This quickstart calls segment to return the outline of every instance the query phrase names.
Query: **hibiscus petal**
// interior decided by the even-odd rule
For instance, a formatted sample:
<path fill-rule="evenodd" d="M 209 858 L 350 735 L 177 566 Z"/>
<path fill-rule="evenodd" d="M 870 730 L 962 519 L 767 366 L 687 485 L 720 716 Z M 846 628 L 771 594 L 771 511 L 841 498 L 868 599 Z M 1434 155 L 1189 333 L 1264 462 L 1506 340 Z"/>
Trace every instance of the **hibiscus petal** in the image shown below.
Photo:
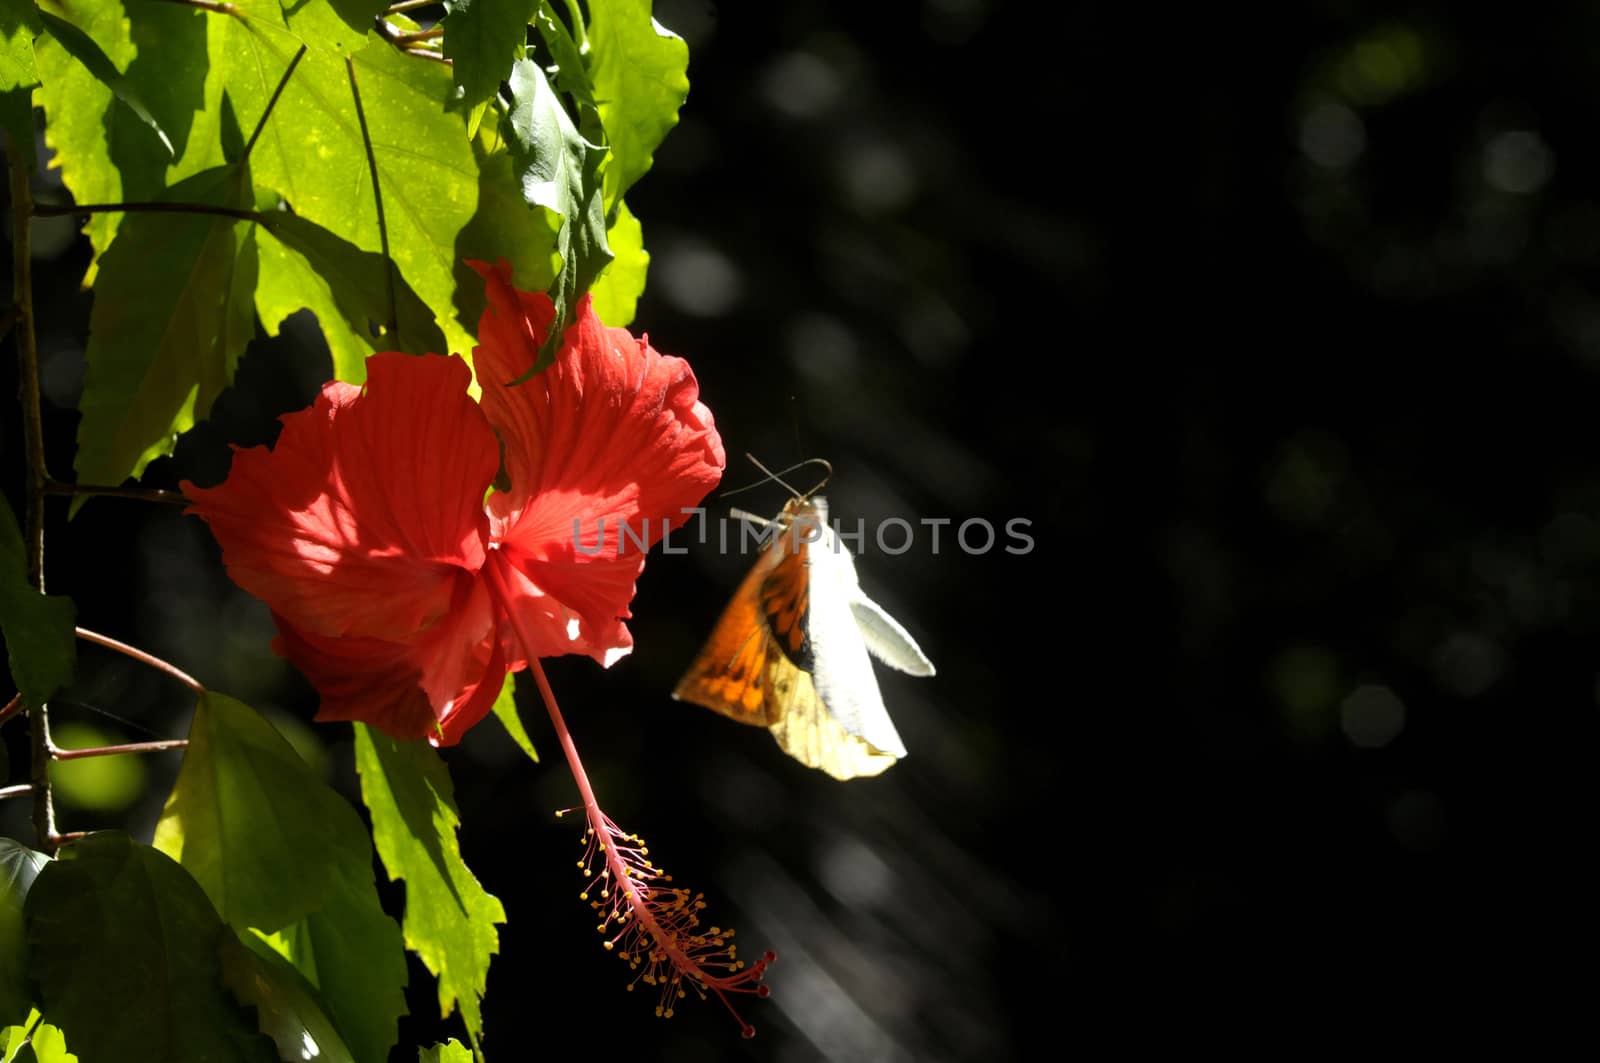
<path fill-rule="evenodd" d="M 515 290 L 508 262 L 470 264 L 486 278 L 488 301 L 474 354 L 486 414 L 503 439 L 511 490 L 489 497 L 492 529 L 506 559 L 524 577 L 519 599 L 540 616 L 537 628 L 565 648 L 554 652 L 586 652 L 607 663 L 632 644 L 623 624 L 644 553 L 670 527 L 680 527 L 693 507 L 719 482 L 727 458 L 710 412 L 699 400 L 698 385 L 687 361 L 660 353 L 622 329 L 606 328 L 598 319 L 587 296 L 581 301 L 552 366 L 519 385 L 506 386 L 530 369 L 554 318 L 547 296 Z"/>
<path fill-rule="evenodd" d="M 326 386 L 311 409 L 286 416 L 276 447 L 237 450 L 227 481 L 209 490 L 181 484 L 194 512 L 210 524 L 232 578 L 307 635 L 369 637 L 407 644 L 448 614 L 460 572 L 481 568 L 487 526 L 481 500 L 499 465 L 498 444 L 480 409 L 466 393 L 470 374 L 460 357 L 414 356 L 392 353 L 370 357 L 366 390 L 335 382 Z"/>

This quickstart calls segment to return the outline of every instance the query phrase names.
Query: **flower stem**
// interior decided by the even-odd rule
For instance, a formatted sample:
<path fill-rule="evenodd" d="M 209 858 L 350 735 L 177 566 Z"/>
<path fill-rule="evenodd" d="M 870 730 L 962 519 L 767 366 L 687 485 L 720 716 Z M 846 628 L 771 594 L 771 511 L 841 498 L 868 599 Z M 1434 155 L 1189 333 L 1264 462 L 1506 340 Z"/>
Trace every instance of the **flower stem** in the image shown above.
<path fill-rule="evenodd" d="M 8 131 L 7 144 L 13 224 L 12 229 L 15 324 L 19 366 L 19 394 L 27 469 L 27 497 L 24 536 L 29 581 L 40 593 L 44 593 L 44 489 L 50 478 L 46 469 L 31 274 L 31 220 L 35 212 L 30 182 L 31 176 L 24 155 Z M 33 824 L 42 845 L 48 847 L 56 829 L 49 775 L 49 734 L 47 705 L 41 704 L 29 710 L 32 743 L 31 776 L 34 797 Z"/>

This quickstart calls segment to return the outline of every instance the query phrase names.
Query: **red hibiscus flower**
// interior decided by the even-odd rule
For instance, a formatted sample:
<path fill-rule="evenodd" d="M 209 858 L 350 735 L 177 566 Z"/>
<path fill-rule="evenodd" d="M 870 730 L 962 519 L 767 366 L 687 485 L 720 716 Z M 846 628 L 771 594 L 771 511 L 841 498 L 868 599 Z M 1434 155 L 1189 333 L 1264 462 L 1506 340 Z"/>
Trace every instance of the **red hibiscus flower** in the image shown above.
<path fill-rule="evenodd" d="M 488 301 L 473 354 L 483 393 L 481 405 L 468 396 L 470 373 L 462 358 L 385 353 L 369 357 L 366 387 L 329 382 L 310 409 L 286 416 L 276 447 L 239 450 L 225 483 L 209 489 L 180 485 L 219 542 L 231 578 L 271 607 L 280 635 L 273 645 L 309 678 L 321 694 L 320 720 L 363 720 L 398 738 L 426 737 L 436 745 L 451 745 L 488 712 L 507 674 L 543 656 L 582 652 L 608 665 L 632 648 L 625 622 L 646 549 L 718 483 L 726 461 L 722 444 L 688 364 L 599 321 L 585 297 L 551 367 L 512 387 L 532 366 L 555 315 L 547 296 L 516 291 L 504 261 L 494 267 L 472 263 L 487 281 Z M 503 460 L 510 489 L 490 492 Z"/>

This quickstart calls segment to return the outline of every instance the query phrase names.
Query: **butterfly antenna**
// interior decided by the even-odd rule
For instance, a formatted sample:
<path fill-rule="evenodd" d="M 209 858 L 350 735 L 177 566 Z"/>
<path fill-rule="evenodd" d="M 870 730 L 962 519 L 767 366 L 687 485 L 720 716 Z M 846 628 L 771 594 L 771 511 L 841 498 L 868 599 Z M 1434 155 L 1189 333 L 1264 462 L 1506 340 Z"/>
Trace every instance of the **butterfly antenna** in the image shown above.
<path fill-rule="evenodd" d="M 799 462 L 775 473 L 769 469 L 751 454 L 747 452 L 745 456 L 759 469 L 766 474 L 765 478 L 742 487 L 722 492 L 718 497 L 727 497 L 760 487 L 769 482 L 776 482 L 785 488 L 796 499 L 803 500 L 809 497 L 825 485 L 832 472 L 831 464 L 822 458 L 814 458 Z M 811 464 L 822 464 L 827 472 L 822 481 L 810 490 L 802 494 L 781 477 L 787 474 Z"/>

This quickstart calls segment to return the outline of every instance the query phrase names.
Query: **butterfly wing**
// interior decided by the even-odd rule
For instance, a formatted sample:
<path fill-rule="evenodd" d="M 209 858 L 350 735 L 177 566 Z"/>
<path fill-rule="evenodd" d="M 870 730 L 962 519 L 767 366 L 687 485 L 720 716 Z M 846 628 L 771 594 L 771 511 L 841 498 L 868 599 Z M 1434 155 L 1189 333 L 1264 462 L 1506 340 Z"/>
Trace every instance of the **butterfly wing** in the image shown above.
<path fill-rule="evenodd" d="M 904 627 L 857 587 L 849 602 L 852 613 L 869 653 L 891 667 L 914 676 L 931 676 L 935 674 L 934 666 Z"/>
<path fill-rule="evenodd" d="M 822 541 L 809 545 L 807 553 L 811 577 L 810 598 L 810 639 L 815 663 L 811 678 L 826 712 L 844 733 L 859 739 L 880 754 L 894 759 L 907 753 L 884 705 L 863 635 L 851 607 L 851 599 L 859 594 L 852 562 L 842 546 L 830 532 Z"/>
<path fill-rule="evenodd" d="M 674 698 L 697 703 L 741 722 L 767 726 L 780 747 L 798 761 L 841 780 L 879 774 L 906 753 L 884 706 L 867 652 L 872 637 L 855 612 L 855 601 L 862 598 L 848 553 L 827 528 L 824 501 L 791 501 L 774 527 L 775 534 L 740 585 L 697 658 L 673 691 Z M 916 661 L 933 671 L 904 629 L 883 613 L 888 633 L 877 640 L 894 648 L 896 632 L 916 656 L 888 662 L 918 675 Z"/>
<path fill-rule="evenodd" d="M 741 722 L 759 726 L 770 726 L 783 712 L 782 696 L 775 696 L 773 659 L 784 660 L 784 655 L 772 637 L 761 608 L 761 587 L 779 559 L 769 547 L 760 555 L 736 591 L 697 657 L 673 690 L 673 698 L 699 704 Z"/>

